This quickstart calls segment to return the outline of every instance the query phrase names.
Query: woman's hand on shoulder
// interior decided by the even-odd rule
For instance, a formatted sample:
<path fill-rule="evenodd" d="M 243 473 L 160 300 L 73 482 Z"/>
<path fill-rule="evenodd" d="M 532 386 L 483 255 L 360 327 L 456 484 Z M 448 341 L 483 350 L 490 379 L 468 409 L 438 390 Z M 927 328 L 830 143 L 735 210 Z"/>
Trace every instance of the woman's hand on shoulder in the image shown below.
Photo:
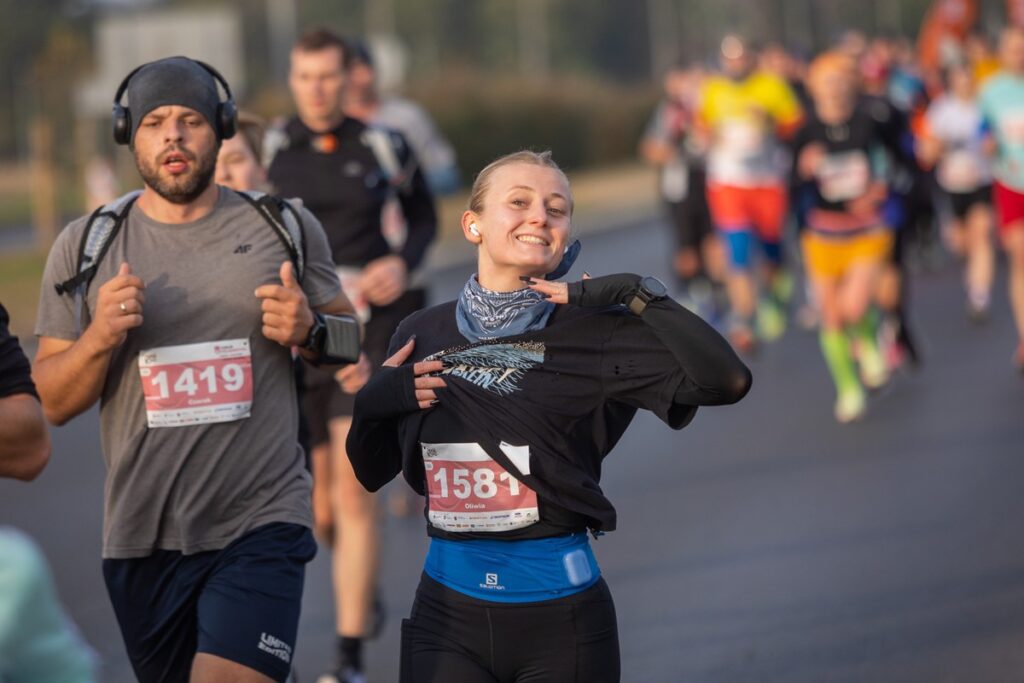
<path fill-rule="evenodd" d="M 415 399 L 420 409 L 427 409 L 437 404 L 438 398 L 435 390 L 446 388 L 446 383 L 442 378 L 429 375 L 442 371 L 444 367 L 443 361 L 437 360 L 433 361 L 420 361 L 413 365 Z M 382 364 L 386 367 L 398 367 L 404 364 L 410 357 L 415 346 L 415 334 L 398 351 Z"/>

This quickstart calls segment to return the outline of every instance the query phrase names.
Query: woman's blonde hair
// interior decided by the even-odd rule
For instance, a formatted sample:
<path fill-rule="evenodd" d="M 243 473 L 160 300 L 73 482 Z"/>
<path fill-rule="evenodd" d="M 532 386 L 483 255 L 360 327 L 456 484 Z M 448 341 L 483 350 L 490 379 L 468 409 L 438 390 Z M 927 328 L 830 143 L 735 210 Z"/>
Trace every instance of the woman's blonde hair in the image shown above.
<path fill-rule="evenodd" d="M 569 186 L 568 178 L 552 157 L 551 151 L 536 152 L 529 150 L 522 150 L 501 157 L 493 161 L 480 171 L 476 177 L 470 193 L 468 209 L 479 214 L 483 212 L 483 199 L 489 187 L 490 178 L 496 170 L 507 165 L 522 163 L 551 168 L 556 170 L 565 177 L 567 186 Z M 570 185 L 569 212 L 571 217 L 574 204 Z"/>

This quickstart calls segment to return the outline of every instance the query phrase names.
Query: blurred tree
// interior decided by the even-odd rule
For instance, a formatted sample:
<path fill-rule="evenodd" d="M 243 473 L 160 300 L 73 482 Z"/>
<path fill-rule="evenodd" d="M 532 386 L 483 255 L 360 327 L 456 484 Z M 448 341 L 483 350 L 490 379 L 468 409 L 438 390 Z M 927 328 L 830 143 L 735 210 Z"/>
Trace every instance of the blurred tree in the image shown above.
<path fill-rule="evenodd" d="M 0 15 L 8 19 L 0 23 L 0 87 L 3 93 L 0 97 L 0 157 L 26 156 L 27 152 L 27 129 L 28 105 L 26 101 L 29 70 L 36 56 L 42 47 L 62 4 L 59 0 L 39 0 L 32 2 L 13 0 L 0 0 Z"/>

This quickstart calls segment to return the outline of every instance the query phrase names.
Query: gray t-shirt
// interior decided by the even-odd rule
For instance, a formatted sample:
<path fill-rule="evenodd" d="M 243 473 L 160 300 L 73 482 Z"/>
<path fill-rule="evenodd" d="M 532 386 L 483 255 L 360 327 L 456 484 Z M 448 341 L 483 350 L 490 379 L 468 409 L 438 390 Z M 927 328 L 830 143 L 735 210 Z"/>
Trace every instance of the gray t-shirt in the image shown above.
<path fill-rule="evenodd" d="M 260 284 L 280 284 L 279 269 L 289 255 L 274 230 L 239 196 L 222 188 L 215 208 L 208 216 L 187 224 L 163 224 L 149 218 L 135 205 L 100 265 L 87 293 L 88 311 L 93 312 L 100 287 L 115 275 L 123 261 L 146 283 L 143 325 L 130 331 L 124 344 L 113 353 L 100 400 L 101 442 L 107 469 L 103 555 L 108 558 L 143 557 L 160 548 L 189 554 L 222 548 L 249 530 L 274 521 L 311 526 L 311 482 L 297 438 L 297 410 L 290 350 L 263 337 L 261 302 L 253 293 Z M 251 352 L 252 416 L 228 422 L 149 428 L 139 360 L 140 350 L 227 340 L 247 340 Z M 72 296 L 56 294 L 54 286 L 74 275 L 85 217 L 70 224 L 59 236 L 49 256 L 43 279 L 36 335 L 71 340 L 77 339 Z M 302 285 L 312 308 L 329 302 L 341 291 L 323 229 L 313 215 L 302 208 L 307 260 Z"/>

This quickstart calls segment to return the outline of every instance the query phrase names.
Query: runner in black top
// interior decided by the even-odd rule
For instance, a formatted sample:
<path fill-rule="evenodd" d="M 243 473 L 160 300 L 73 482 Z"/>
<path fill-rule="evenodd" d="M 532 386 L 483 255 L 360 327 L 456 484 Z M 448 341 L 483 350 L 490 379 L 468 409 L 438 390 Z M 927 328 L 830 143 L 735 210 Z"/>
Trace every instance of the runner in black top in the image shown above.
<path fill-rule="evenodd" d="M 368 360 L 341 370 L 336 376 L 310 369 L 304 406 L 311 430 L 315 521 L 319 536 L 333 545 L 339 663 L 323 682 L 361 683 L 362 679 L 361 641 L 379 630 L 382 611 L 374 596 L 378 561 L 377 500 L 357 484 L 343 449 L 351 420 L 353 396 L 373 368 L 385 360 L 388 341 L 399 321 L 425 304 L 424 291 L 408 287 L 412 275 L 421 262 L 436 230 L 436 216 L 431 195 L 413 154 L 399 134 L 375 129 L 343 113 L 346 43 L 322 28 L 303 35 L 292 50 L 289 82 L 298 114 L 268 137 L 268 151 L 274 155 L 269 167 L 269 179 L 281 196 L 301 198 L 324 226 L 341 282 L 365 325 L 363 348 Z M 395 253 L 381 232 L 381 213 L 387 199 L 396 195 L 408 226 L 404 245 Z"/>
<path fill-rule="evenodd" d="M 462 225 L 467 240 L 478 245 L 478 274 L 470 278 L 458 301 L 435 306 L 405 319 L 390 344 L 394 355 L 358 394 L 348 452 L 357 476 L 368 489 L 377 490 L 401 472 L 416 491 L 427 496 L 426 514 L 431 545 L 410 620 L 403 622 L 401 681 L 619 681 L 619 659 L 614 607 L 587 540 L 587 529 L 596 535 L 616 528 L 616 511 L 599 486 L 602 459 L 612 450 L 639 408 L 650 410 L 675 430 L 688 425 L 699 405 L 730 404 L 742 398 L 750 386 L 750 373 L 719 333 L 669 298 L 659 281 L 622 273 L 568 284 L 542 280 L 566 270 L 572 202 L 568 181 L 546 153 L 519 152 L 492 163 L 477 178 Z"/>
<path fill-rule="evenodd" d="M 7 477 L 23 480 L 32 480 L 43 470 L 50 457 L 50 442 L 38 396 L 31 375 L 31 367 L 16 338 L 8 332 L 9 317 L 6 309 L 0 304 L 0 478 Z"/>
<path fill-rule="evenodd" d="M 837 388 L 836 417 L 841 423 L 860 418 L 866 407 L 865 388 L 878 388 L 888 380 L 888 370 L 877 343 L 877 323 L 870 306 L 882 268 L 893 245 L 892 227 L 886 223 L 882 209 L 888 193 L 882 158 L 898 153 L 898 139 L 864 107 L 857 107 L 856 64 L 844 53 L 830 52 L 817 57 L 809 68 L 808 85 L 814 101 L 809 117 L 794 138 L 797 177 L 808 185 L 811 200 L 803 213 L 804 227 L 801 238 L 806 273 L 821 311 L 820 340 L 824 356 Z M 857 346 L 856 364 L 851 347 Z"/>

